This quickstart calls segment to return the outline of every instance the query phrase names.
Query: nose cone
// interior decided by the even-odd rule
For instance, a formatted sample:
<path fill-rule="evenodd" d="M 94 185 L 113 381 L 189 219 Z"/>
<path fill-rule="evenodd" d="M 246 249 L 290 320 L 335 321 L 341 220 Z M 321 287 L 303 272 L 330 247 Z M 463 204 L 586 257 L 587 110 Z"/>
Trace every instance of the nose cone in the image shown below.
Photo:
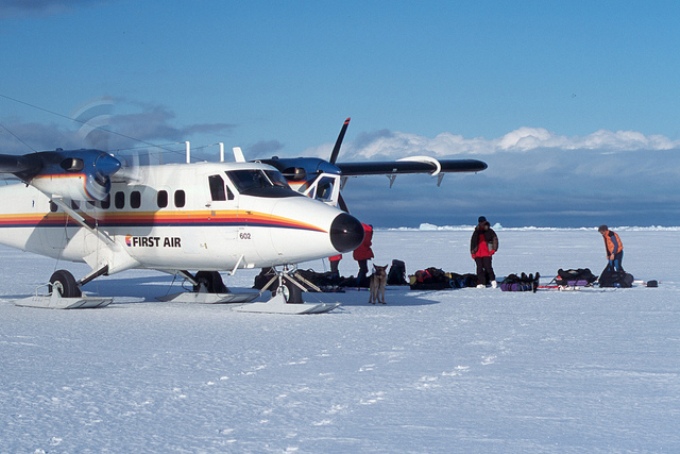
<path fill-rule="evenodd" d="M 333 221 L 331 225 L 330 234 L 331 243 L 339 253 L 344 253 L 349 252 L 355 249 L 362 243 L 364 235 L 364 231 L 360 222 L 352 216 L 346 213 L 340 213 Z"/>
<path fill-rule="evenodd" d="M 121 165 L 120 161 L 114 157 L 106 153 L 102 153 L 95 161 L 95 167 L 98 172 L 104 175 L 110 176 L 117 172 L 120 169 Z"/>

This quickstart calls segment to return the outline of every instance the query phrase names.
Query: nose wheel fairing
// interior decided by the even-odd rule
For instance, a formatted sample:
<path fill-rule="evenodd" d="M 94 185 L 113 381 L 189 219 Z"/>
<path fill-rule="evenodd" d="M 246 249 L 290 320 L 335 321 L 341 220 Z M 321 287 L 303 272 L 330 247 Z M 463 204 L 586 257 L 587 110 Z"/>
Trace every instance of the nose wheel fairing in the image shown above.
<path fill-rule="evenodd" d="M 330 230 L 330 238 L 332 244 L 338 252 L 343 253 L 349 252 L 354 250 L 362 243 L 364 236 L 364 230 L 362 224 L 354 217 L 346 213 L 341 213 L 332 222 Z"/>

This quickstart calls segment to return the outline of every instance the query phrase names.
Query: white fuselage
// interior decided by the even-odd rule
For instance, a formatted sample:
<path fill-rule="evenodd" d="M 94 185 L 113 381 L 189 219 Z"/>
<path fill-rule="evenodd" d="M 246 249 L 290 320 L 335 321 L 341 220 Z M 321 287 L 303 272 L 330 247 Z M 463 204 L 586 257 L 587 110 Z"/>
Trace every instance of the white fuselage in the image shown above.
<path fill-rule="evenodd" d="M 107 265 L 109 274 L 131 268 L 147 268 L 163 270 L 232 270 L 238 268 L 264 267 L 295 263 L 337 254 L 338 250 L 332 241 L 331 226 L 342 211 L 318 201 L 294 194 L 289 188 L 273 188 L 251 191 L 246 189 L 250 173 L 276 171 L 267 165 L 248 163 L 203 163 L 141 167 L 132 182 L 114 181 L 108 202 L 80 202 L 76 205 L 66 198 L 61 202 L 67 209 L 51 202 L 50 197 L 30 185 L 14 184 L 0 187 L 0 243 L 39 254 L 72 261 L 85 261 L 95 270 Z"/>

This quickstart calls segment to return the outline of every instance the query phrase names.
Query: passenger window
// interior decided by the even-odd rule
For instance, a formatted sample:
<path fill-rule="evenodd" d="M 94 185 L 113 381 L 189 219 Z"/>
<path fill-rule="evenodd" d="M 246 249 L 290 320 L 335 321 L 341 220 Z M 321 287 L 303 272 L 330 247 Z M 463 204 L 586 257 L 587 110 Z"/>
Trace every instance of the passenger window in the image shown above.
<path fill-rule="evenodd" d="M 130 202 L 131 208 L 136 209 L 140 208 L 141 204 L 141 195 L 140 191 L 133 191 L 130 196 Z"/>
<path fill-rule="evenodd" d="M 50 211 L 53 212 L 57 212 L 58 208 L 58 206 L 52 201 L 50 201 Z"/>
<path fill-rule="evenodd" d="M 116 192 L 114 200 L 115 206 L 118 209 L 123 209 L 125 205 L 125 196 L 124 192 Z"/>
<path fill-rule="evenodd" d="M 72 209 L 74 210 L 78 210 L 80 206 L 79 202 L 72 199 L 70 204 Z"/>
<path fill-rule="evenodd" d="M 174 198 L 175 206 L 179 208 L 184 207 L 186 202 L 186 198 L 185 193 L 183 190 L 176 190 L 174 194 Z"/>
<path fill-rule="evenodd" d="M 226 201 L 225 185 L 224 181 L 220 175 L 212 175 L 208 177 L 208 178 L 212 201 Z"/>
<path fill-rule="evenodd" d="M 157 193 L 157 206 L 160 208 L 164 208 L 168 206 L 168 195 L 167 191 L 163 190 L 162 190 Z"/>
<path fill-rule="evenodd" d="M 111 204 L 111 197 L 108 193 L 105 199 L 101 201 L 101 208 L 105 209 L 109 209 Z"/>

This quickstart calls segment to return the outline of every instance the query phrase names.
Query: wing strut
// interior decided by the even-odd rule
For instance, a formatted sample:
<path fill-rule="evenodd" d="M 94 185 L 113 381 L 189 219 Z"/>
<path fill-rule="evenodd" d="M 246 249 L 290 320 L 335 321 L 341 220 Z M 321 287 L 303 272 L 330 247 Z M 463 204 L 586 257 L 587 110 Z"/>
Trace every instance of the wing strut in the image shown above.
<path fill-rule="evenodd" d="M 74 221 L 109 244 L 114 245 L 115 241 L 107 234 L 103 231 L 89 224 L 85 218 L 72 209 L 70 205 L 66 203 L 63 199 L 54 197 L 51 201 L 63 209 Z"/>

